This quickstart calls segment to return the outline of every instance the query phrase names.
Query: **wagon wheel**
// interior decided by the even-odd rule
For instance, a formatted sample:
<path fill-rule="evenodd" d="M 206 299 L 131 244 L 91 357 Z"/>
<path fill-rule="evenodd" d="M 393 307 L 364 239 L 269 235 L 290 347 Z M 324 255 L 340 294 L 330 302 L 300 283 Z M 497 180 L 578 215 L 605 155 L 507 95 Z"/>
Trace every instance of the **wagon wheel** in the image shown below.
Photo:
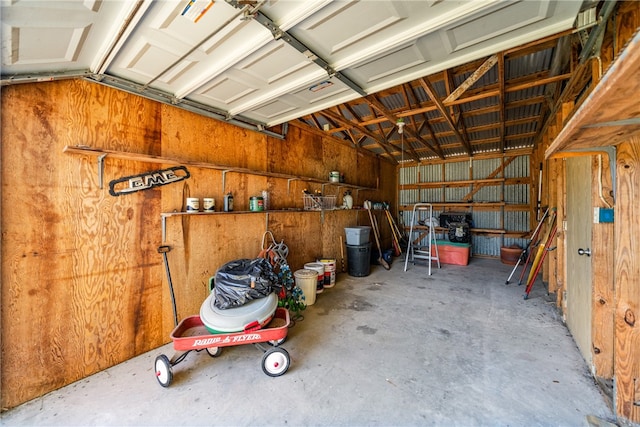
<path fill-rule="evenodd" d="M 209 355 L 210 356 L 215 358 L 220 356 L 222 352 L 222 348 L 220 347 L 214 347 L 208 348 L 207 346 L 206 351 Z"/>
<path fill-rule="evenodd" d="M 157 379 L 161 386 L 167 387 L 171 384 L 173 377 L 171 366 L 168 358 L 163 354 L 156 357 L 154 366 Z"/>
<path fill-rule="evenodd" d="M 272 377 L 282 376 L 287 371 L 290 364 L 290 357 L 287 351 L 279 347 L 274 347 L 265 352 L 262 358 L 262 369 L 265 374 Z"/>
<path fill-rule="evenodd" d="M 268 341 L 269 344 L 275 347 L 279 346 L 280 345 L 286 341 L 286 336 L 282 338 L 281 339 Z"/>

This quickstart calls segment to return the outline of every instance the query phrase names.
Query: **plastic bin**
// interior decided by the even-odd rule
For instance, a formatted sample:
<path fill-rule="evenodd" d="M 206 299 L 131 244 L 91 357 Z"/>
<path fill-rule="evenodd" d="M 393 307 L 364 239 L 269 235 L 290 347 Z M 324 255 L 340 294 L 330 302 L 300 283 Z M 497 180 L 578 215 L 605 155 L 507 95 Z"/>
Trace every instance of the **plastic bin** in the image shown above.
<path fill-rule="evenodd" d="M 363 245 L 370 242 L 370 238 L 371 226 L 357 226 L 355 227 L 349 227 L 345 228 L 346 240 L 346 244 L 356 246 Z"/>
<path fill-rule="evenodd" d="M 441 240 L 436 241 L 440 263 L 460 265 L 468 265 L 470 256 L 471 244 L 467 243 L 459 243 Z M 435 256 L 435 249 L 432 244 L 431 251 L 432 255 Z"/>
<path fill-rule="evenodd" d="M 371 243 L 367 243 L 362 245 L 347 245 L 347 253 L 348 275 L 356 277 L 362 277 L 370 275 L 370 255 Z"/>

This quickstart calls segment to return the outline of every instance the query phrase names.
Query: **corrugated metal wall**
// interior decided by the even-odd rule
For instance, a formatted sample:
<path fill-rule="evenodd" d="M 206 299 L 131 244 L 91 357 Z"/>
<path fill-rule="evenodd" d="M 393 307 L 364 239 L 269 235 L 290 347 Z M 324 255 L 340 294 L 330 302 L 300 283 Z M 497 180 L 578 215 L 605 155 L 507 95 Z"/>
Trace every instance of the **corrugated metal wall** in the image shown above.
<path fill-rule="evenodd" d="M 455 162 L 402 167 L 400 171 L 399 205 L 411 205 L 420 202 L 437 204 L 433 209 L 433 217 L 438 218 L 443 211 L 466 211 L 472 213 L 472 227 L 477 229 L 504 230 L 508 232 L 526 232 L 530 230 L 530 210 L 508 209 L 508 205 L 530 205 L 530 183 L 509 185 L 502 182 L 483 186 L 472 195 L 473 206 L 446 206 L 446 203 L 465 203 L 465 199 L 477 185 L 454 184 L 455 181 L 484 180 L 492 177 L 509 179 L 530 178 L 530 159 L 528 155 L 522 155 L 513 160 L 501 173 L 495 174 L 502 164 L 502 158 L 494 158 Z M 516 245 L 523 248 L 527 243 L 528 239 L 508 237 L 500 234 L 474 234 L 472 236 L 472 251 L 474 255 L 500 257 L 500 247 Z M 404 189 L 403 185 L 414 186 L 421 183 L 442 183 L 443 186 Z M 401 212 L 401 219 L 407 227 L 411 222 L 411 210 Z M 437 238 L 447 238 L 446 233 L 439 233 Z M 421 213 L 420 220 L 428 219 L 427 214 Z M 505 206 L 488 204 L 504 202 Z"/>

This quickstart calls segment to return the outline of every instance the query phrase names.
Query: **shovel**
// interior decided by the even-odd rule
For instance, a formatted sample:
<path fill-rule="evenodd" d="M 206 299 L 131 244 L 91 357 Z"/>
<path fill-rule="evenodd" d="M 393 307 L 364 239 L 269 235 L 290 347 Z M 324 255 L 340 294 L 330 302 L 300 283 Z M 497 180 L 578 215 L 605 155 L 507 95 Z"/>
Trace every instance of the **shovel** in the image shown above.
<path fill-rule="evenodd" d="M 371 205 L 369 200 L 364 203 L 365 208 L 368 212 L 373 230 L 378 250 L 379 254 L 378 262 L 387 270 L 390 270 L 390 266 L 383 257 L 381 247 L 379 240 L 378 230 L 371 211 Z"/>

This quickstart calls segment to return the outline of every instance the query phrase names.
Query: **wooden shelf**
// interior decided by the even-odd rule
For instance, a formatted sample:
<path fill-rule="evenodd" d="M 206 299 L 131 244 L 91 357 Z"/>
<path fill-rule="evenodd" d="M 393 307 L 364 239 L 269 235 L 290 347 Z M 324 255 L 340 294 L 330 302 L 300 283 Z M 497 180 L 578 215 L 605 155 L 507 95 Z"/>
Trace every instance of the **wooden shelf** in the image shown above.
<path fill-rule="evenodd" d="M 531 232 L 523 231 L 515 231 L 500 229 L 470 228 L 470 232 L 474 234 L 482 234 L 501 235 L 505 237 L 514 238 L 525 238 L 529 236 Z M 436 232 L 438 234 L 444 233 L 448 231 L 448 228 L 438 226 L 433 228 Z M 428 226 L 421 226 L 417 225 L 419 226 L 414 226 L 414 230 L 422 230 L 428 232 Z M 404 226 L 405 231 L 411 228 L 408 226 Z"/>
<path fill-rule="evenodd" d="M 443 203 L 436 202 L 419 202 L 422 203 L 428 203 L 435 207 L 474 207 L 501 207 L 508 205 L 504 202 L 441 202 Z M 408 205 L 401 205 L 399 210 L 413 210 L 413 204 Z"/>
<path fill-rule="evenodd" d="M 292 181 L 299 181 L 315 183 L 324 185 L 330 185 L 354 189 L 357 191 L 364 190 L 377 190 L 377 187 L 368 187 L 313 178 L 275 172 L 261 171 L 239 167 L 235 167 L 204 162 L 195 161 L 144 154 L 94 148 L 87 146 L 65 146 L 63 152 L 72 154 L 93 155 L 98 157 L 98 172 L 100 184 L 100 188 L 103 188 L 103 177 L 104 165 L 103 160 L 107 157 L 127 160 L 170 165 L 181 165 L 221 171 L 223 174 L 222 186 L 224 192 L 225 186 L 225 173 L 232 172 L 261 176 L 285 179 L 289 181 L 289 186 Z"/>
<path fill-rule="evenodd" d="M 487 186 L 504 184 L 508 185 L 529 184 L 531 180 L 528 178 L 492 178 L 490 179 L 464 180 L 454 181 L 421 182 L 413 184 L 405 184 L 400 186 L 400 190 L 406 190 L 426 188 L 436 188 L 467 187 Z"/>
<path fill-rule="evenodd" d="M 287 209 L 277 209 L 258 211 L 236 211 L 236 210 L 228 212 L 223 211 L 207 212 L 186 212 L 182 211 L 166 212 L 162 212 L 161 215 L 162 242 L 166 241 L 166 219 L 172 217 L 178 216 L 189 217 L 199 217 L 215 215 L 232 215 L 255 214 L 293 213 L 300 213 L 304 212 L 313 213 L 319 213 L 323 219 L 326 212 L 339 211 L 346 211 L 359 212 L 363 210 L 359 209 L 339 209 L 337 208 L 333 209 L 317 210 L 293 208 Z"/>
<path fill-rule="evenodd" d="M 470 203 L 462 202 L 444 202 L 440 203 L 436 202 L 424 202 L 429 203 L 434 207 L 438 207 L 445 208 L 449 207 L 458 208 L 480 208 L 484 207 L 491 208 L 498 208 L 503 207 L 509 211 L 516 211 L 529 210 L 531 206 L 522 204 L 509 204 L 505 202 L 468 202 Z M 402 205 L 398 208 L 403 211 L 411 211 L 413 208 L 413 204 L 408 205 Z"/>

